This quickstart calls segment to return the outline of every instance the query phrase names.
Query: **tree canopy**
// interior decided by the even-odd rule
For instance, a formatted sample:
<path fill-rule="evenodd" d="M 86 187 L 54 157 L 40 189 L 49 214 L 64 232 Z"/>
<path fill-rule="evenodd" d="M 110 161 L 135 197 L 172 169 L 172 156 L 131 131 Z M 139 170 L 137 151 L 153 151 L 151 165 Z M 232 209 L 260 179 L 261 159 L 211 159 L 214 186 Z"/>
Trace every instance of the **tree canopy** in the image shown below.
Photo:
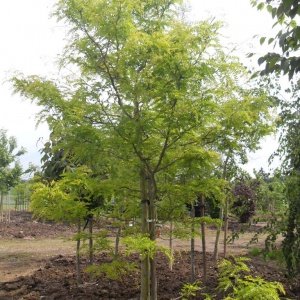
<path fill-rule="evenodd" d="M 23 148 L 17 150 L 17 140 L 13 137 L 8 137 L 6 130 L 0 128 L 0 189 L 1 193 L 6 193 L 9 189 L 17 184 L 20 180 L 22 173 L 22 169 L 20 164 L 18 158 L 26 152 Z"/>
<path fill-rule="evenodd" d="M 53 81 L 35 76 L 24 77 L 20 76 L 13 79 L 14 89 L 24 96 L 35 101 L 42 109 L 41 118 L 47 121 L 52 132 L 51 142 L 58 150 L 63 149 L 65 155 L 71 155 L 73 160 L 87 165 L 97 176 L 99 186 L 105 191 L 109 190 L 111 196 L 124 199 L 131 203 L 133 198 L 140 206 L 141 232 L 148 238 L 155 241 L 155 229 L 160 201 L 166 198 L 166 193 L 173 198 L 181 187 L 183 196 L 189 204 L 201 196 L 223 197 L 224 179 L 218 178 L 216 170 L 228 154 L 241 158 L 242 162 L 246 161 L 246 150 L 256 150 L 260 138 L 271 132 L 273 117 L 271 108 L 274 104 L 265 87 L 258 82 L 251 81 L 248 73 L 237 58 L 227 53 L 219 41 L 220 24 L 210 19 L 193 24 L 180 17 L 180 1 L 102 0 L 68 0 L 58 2 L 54 15 L 70 29 L 69 41 L 60 64 L 76 71 L 74 75 L 64 80 Z M 157 290 L 155 256 L 142 257 L 141 274 L 141 299 L 156 299 Z"/>

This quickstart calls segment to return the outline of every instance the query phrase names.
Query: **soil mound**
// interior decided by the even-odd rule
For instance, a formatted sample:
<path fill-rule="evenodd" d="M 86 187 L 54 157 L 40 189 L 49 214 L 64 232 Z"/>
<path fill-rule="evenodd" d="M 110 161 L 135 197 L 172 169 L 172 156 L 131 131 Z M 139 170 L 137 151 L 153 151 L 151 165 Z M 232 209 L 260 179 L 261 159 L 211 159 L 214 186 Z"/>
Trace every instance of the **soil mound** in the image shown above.
<path fill-rule="evenodd" d="M 103 275 L 97 278 L 93 278 L 85 272 L 82 273 L 83 279 L 83 284 L 77 286 L 76 282 L 75 267 L 75 262 L 73 257 L 65 257 L 60 255 L 51 259 L 43 269 L 39 269 L 31 276 L 18 278 L 15 282 L 0 283 L 0 299 L 28 299 L 32 300 L 39 299 L 83 299 L 139 299 L 139 279 L 138 256 L 131 256 L 126 259 L 137 264 L 137 270 L 124 276 L 119 280 L 112 280 Z M 158 286 L 158 294 L 160 300 L 175 298 L 179 296 L 182 286 L 190 280 L 190 252 L 176 253 L 173 271 L 169 271 L 168 261 L 166 257 L 160 254 L 157 260 Z M 300 299 L 300 292 L 296 285 L 290 285 L 282 272 L 273 264 L 268 265 L 259 258 L 254 258 L 249 264 L 253 274 L 261 276 L 271 281 L 281 281 L 285 286 L 287 292 L 287 296 L 291 299 Z M 209 254 L 208 265 L 208 279 L 201 292 L 213 293 L 217 285 L 217 270 Z M 197 277 L 201 282 L 202 277 L 201 262 L 200 263 L 201 253 L 196 253 L 196 271 Z M 97 257 L 96 264 L 112 261 L 108 254 L 103 253 Z M 203 299 L 200 295 L 195 299 Z"/>
<path fill-rule="evenodd" d="M 31 213 L 26 211 L 19 212 L 17 211 L 12 211 L 10 215 L 10 222 L 0 222 L 0 238 L 23 238 L 27 239 L 44 238 L 62 236 L 70 236 L 70 234 L 74 233 L 75 229 L 71 226 L 64 224 L 60 224 L 34 219 Z"/>

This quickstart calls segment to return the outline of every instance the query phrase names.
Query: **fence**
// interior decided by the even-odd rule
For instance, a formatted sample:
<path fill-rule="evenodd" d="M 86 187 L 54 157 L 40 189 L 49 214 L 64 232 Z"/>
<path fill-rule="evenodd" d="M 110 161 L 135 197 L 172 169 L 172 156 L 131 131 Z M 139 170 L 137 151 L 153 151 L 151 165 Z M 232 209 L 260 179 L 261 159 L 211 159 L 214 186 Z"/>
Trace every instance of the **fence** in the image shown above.
<path fill-rule="evenodd" d="M 10 191 L 9 193 L 5 194 L 1 193 L 0 208 L 0 222 L 10 222 L 10 219 L 11 211 L 27 211 L 29 206 L 29 193 L 24 192 L 20 193 L 18 192 Z"/>

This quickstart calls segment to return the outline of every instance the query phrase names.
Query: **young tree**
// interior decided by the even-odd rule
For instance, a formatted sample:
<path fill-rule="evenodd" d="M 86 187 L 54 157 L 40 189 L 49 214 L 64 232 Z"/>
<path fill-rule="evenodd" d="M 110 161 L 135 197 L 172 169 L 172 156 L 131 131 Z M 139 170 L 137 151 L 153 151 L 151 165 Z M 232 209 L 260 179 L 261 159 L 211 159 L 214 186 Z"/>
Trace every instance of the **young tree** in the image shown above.
<path fill-rule="evenodd" d="M 76 239 L 77 243 L 76 248 L 76 265 L 77 283 L 81 284 L 80 265 L 80 247 L 82 236 L 82 224 L 90 213 L 90 206 L 98 192 L 98 188 L 94 181 L 90 176 L 90 170 L 85 167 L 80 167 L 70 172 L 66 172 L 61 175 L 61 179 L 57 181 L 53 181 L 49 184 L 45 184 L 41 182 L 33 184 L 30 207 L 34 214 L 39 217 L 50 220 L 59 221 L 66 221 L 77 225 L 77 234 Z"/>
<path fill-rule="evenodd" d="M 116 171 L 116 178 L 127 168 L 131 177 L 120 179 L 118 188 L 126 187 L 138 191 L 141 205 L 141 231 L 154 242 L 157 217 L 156 207 L 160 197 L 161 174 L 185 160 L 197 161 L 199 165 L 205 166 L 207 158 L 213 157 L 218 160 L 212 145 L 217 140 L 220 132 L 220 119 L 225 121 L 227 117 L 221 118 L 222 106 L 234 98 L 236 104 L 256 102 L 253 99 L 268 99 L 256 89 L 244 89 L 239 87 L 240 82 L 232 79 L 245 76 L 245 71 L 237 60 L 226 55 L 218 43 L 218 31 L 220 24 L 208 21 L 191 24 L 178 17 L 179 0 L 160 1 L 122 0 L 111 1 L 97 0 L 68 0 L 58 2 L 56 15 L 69 26 L 71 38 L 63 59 L 63 65 L 69 65 L 78 72 L 78 77 L 67 82 L 68 88 L 58 82 L 52 82 L 34 76 L 27 78 L 14 78 L 15 89 L 27 97 L 36 100 L 38 105 L 42 106 L 44 115 L 55 129 L 56 134 L 72 135 L 76 130 L 81 139 L 95 137 L 96 145 L 100 140 L 100 153 L 106 152 L 109 168 Z M 157 288 L 155 256 L 143 256 L 141 263 L 141 299 L 157 299 Z M 92 148 L 86 143 L 90 159 L 100 161 L 95 144 Z M 82 154 L 85 150 L 82 145 L 72 145 Z M 265 110 L 256 119 L 264 119 Z M 117 161 L 121 168 L 110 166 Z"/>
<path fill-rule="evenodd" d="M 285 213 L 286 209 L 287 209 L 288 205 L 285 193 L 286 188 L 285 181 L 284 177 L 279 170 L 275 170 L 274 174 L 272 176 L 268 173 L 264 172 L 262 169 L 255 173 L 255 178 L 258 182 L 257 197 L 256 206 L 258 210 L 264 213 L 279 214 Z"/>
<path fill-rule="evenodd" d="M 2 217 L 3 211 L 3 206 L 4 194 L 8 192 L 10 188 L 14 187 L 16 185 L 20 182 L 20 178 L 22 174 L 22 169 L 17 159 L 26 152 L 23 148 L 17 150 L 17 140 L 13 137 L 8 137 L 7 133 L 4 129 L 0 129 L 0 191 L 1 195 L 0 202 L 0 212 Z"/>

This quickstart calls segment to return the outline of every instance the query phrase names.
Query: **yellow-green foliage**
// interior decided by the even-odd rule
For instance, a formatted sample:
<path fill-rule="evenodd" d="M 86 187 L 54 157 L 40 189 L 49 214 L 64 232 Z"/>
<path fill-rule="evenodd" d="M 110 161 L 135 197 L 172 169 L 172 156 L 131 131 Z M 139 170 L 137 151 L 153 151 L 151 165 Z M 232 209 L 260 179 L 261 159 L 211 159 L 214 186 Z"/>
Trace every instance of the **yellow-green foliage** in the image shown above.
<path fill-rule="evenodd" d="M 212 218 L 208 216 L 203 216 L 205 217 L 196 218 L 197 221 L 198 219 L 200 223 L 204 223 L 210 225 L 214 225 L 218 227 L 221 227 L 222 225 L 222 220 L 220 219 Z"/>
<path fill-rule="evenodd" d="M 108 232 L 104 230 L 98 232 L 92 236 L 94 236 L 94 250 L 97 251 L 109 251 L 112 249 L 111 242 L 108 237 Z"/>
<path fill-rule="evenodd" d="M 218 266 L 219 272 L 219 280 L 218 289 L 226 292 L 227 291 L 231 288 L 233 288 L 235 283 L 241 279 L 242 275 L 243 277 L 242 272 L 249 272 L 250 270 L 246 264 L 245 265 L 245 261 L 247 261 L 250 259 L 244 257 L 234 258 L 234 263 L 226 259 L 224 259 L 220 262 Z"/>
<path fill-rule="evenodd" d="M 219 270 L 219 279 L 218 290 L 226 293 L 228 295 L 224 298 L 227 300 L 237 299 L 244 300 L 279 300 L 280 298 L 279 294 L 285 294 L 284 288 L 281 283 L 277 282 L 269 282 L 259 277 L 254 277 L 250 275 L 245 275 L 245 273 L 249 273 L 249 267 L 244 263 L 250 259 L 241 257 L 239 258 L 234 258 L 232 262 L 226 259 L 222 260 L 218 266 Z"/>
<path fill-rule="evenodd" d="M 86 166 L 82 166 L 69 172 L 65 172 L 60 180 L 51 182 L 50 184 L 45 184 L 41 182 L 35 183 L 32 187 L 31 204 L 30 206 L 33 213 L 39 217 L 56 221 L 63 221 L 76 222 L 80 219 L 83 219 L 87 214 L 87 205 L 90 202 L 93 195 L 97 195 L 97 191 L 95 181 L 90 176 L 91 171 Z"/>
<path fill-rule="evenodd" d="M 105 229 L 100 231 L 92 234 L 93 240 L 93 250 L 98 252 L 105 251 L 111 251 L 112 247 L 111 242 L 108 237 L 108 233 Z M 80 240 L 83 242 L 82 247 L 83 250 L 89 250 L 89 246 L 87 242 L 91 236 L 90 233 L 84 232 L 86 231 L 82 231 L 79 233 L 75 234 L 72 238 L 72 240 L 76 241 Z"/>
<path fill-rule="evenodd" d="M 102 276 L 100 275 L 104 274 L 110 279 L 114 280 L 118 280 L 122 279 L 122 277 L 132 272 L 136 271 L 136 264 L 120 260 L 113 260 L 112 262 L 108 263 L 104 263 L 100 265 L 92 265 L 87 267 L 86 270 L 90 274 L 95 277 Z"/>
<path fill-rule="evenodd" d="M 190 299 L 191 297 L 195 297 L 197 293 L 201 288 L 200 287 L 200 283 L 201 282 L 197 281 L 193 283 L 188 283 L 184 284 L 182 288 L 181 289 L 180 293 L 181 299 L 186 300 Z"/>
<path fill-rule="evenodd" d="M 173 230 L 173 237 L 180 239 L 184 239 L 188 240 L 192 237 L 194 237 L 199 236 L 200 232 L 199 231 L 195 231 L 192 235 L 191 230 L 191 224 L 190 219 L 186 219 L 188 218 L 184 219 L 184 222 L 176 222 L 174 227 Z M 196 225 L 196 222 L 195 223 Z"/>
<path fill-rule="evenodd" d="M 281 283 L 277 282 L 269 282 L 259 277 L 245 276 L 238 284 L 234 289 L 233 296 L 229 296 L 224 299 L 231 299 L 252 300 L 280 300 L 279 294 L 285 294 L 284 288 Z"/>
<path fill-rule="evenodd" d="M 134 253 L 139 253 L 142 259 L 147 258 L 153 258 L 154 256 L 157 252 L 161 252 L 163 253 L 171 260 L 173 259 L 172 255 L 169 249 L 166 248 L 162 246 L 157 245 L 156 241 L 151 240 L 149 237 L 141 235 L 138 235 L 134 236 L 126 237 L 122 240 L 126 247 L 126 254 L 128 255 Z"/>
<path fill-rule="evenodd" d="M 83 217 L 86 213 L 86 208 L 84 203 L 76 200 L 71 194 L 64 191 L 59 184 L 54 183 L 48 186 L 42 183 L 38 183 L 33 186 L 33 192 L 31 198 L 30 208 L 36 216 L 47 219 L 51 220 L 58 221 L 66 220 L 71 222 Z"/>

